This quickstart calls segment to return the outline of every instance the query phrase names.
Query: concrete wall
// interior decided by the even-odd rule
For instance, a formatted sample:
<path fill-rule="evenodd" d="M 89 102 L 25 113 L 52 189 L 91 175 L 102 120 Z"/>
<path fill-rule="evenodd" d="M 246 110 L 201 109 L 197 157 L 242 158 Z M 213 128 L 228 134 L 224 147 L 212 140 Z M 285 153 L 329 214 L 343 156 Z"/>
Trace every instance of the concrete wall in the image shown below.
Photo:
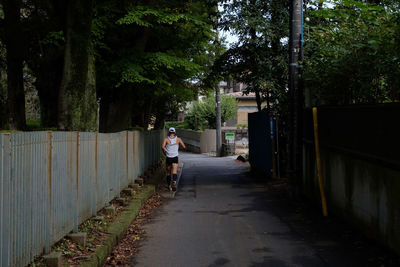
<path fill-rule="evenodd" d="M 370 237 L 400 253 L 400 143 L 398 139 L 400 132 L 398 121 L 400 114 L 400 104 L 365 105 L 357 105 L 337 107 L 318 107 L 319 136 L 321 147 L 321 158 L 324 183 L 329 213 L 343 218 Z M 317 179 L 315 160 L 315 151 L 311 110 L 306 110 L 304 120 L 304 133 L 303 158 L 304 162 L 303 175 L 303 188 L 306 195 L 320 203 L 320 197 Z"/>
<path fill-rule="evenodd" d="M 371 161 L 366 159 L 358 158 L 351 154 L 335 150 L 324 148 L 321 152 L 321 159 L 323 166 L 323 173 L 324 183 L 328 206 L 328 212 L 338 215 L 344 218 L 371 238 L 375 239 L 400 253 L 400 171 Z M 303 183 L 304 187 L 304 191 L 309 197 L 320 200 L 315 163 L 315 154 L 313 144 L 306 144 L 304 147 L 304 155 L 305 163 Z"/>
<path fill-rule="evenodd" d="M 206 129 L 200 136 L 200 152 L 203 153 L 216 152 L 216 130 L 214 129 Z"/>
<path fill-rule="evenodd" d="M 187 150 L 192 152 L 199 153 L 207 153 L 216 151 L 216 131 L 213 129 L 207 129 L 202 132 L 198 132 L 190 130 L 181 129 L 177 129 L 177 136 L 179 136 L 185 144 L 187 148 Z"/>

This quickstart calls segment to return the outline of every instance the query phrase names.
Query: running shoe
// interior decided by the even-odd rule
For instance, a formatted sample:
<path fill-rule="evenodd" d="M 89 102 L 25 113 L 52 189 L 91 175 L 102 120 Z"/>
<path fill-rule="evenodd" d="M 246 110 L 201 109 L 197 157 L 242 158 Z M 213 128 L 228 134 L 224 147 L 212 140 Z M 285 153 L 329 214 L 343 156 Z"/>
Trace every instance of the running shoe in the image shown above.
<path fill-rule="evenodd" d="M 172 191 L 176 191 L 177 188 L 176 181 L 173 181 L 171 185 Z"/>

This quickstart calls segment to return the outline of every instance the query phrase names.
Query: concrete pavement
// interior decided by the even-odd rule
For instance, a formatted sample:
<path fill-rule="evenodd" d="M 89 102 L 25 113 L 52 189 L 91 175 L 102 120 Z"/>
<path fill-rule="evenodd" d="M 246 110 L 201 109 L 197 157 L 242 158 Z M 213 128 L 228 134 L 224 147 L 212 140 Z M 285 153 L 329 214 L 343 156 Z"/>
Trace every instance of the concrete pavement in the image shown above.
<path fill-rule="evenodd" d="M 361 240 L 345 225 L 322 218 L 311 211 L 306 204 L 289 202 L 264 182 L 257 182 L 249 176 L 249 164 L 236 162 L 232 157 L 223 158 L 207 157 L 203 155 L 183 153 L 179 158 L 185 163 L 179 189 L 174 199 L 170 199 L 155 215 L 151 222 L 144 227 L 147 233 L 146 240 L 142 241 L 141 247 L 131 266 L 165 267 L 212 266 L 244 266 L 248 267 L 267 266 L 380 266 L 381 262 L 392 256 L 383 252 L 379 247 L 367 244 Z"/>

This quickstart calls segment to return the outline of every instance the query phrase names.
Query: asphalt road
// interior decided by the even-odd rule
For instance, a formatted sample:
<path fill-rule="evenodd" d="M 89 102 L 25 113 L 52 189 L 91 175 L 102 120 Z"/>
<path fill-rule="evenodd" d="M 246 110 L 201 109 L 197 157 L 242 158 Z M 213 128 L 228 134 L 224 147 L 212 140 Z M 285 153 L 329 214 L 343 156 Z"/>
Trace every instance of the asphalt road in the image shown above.
<path fill-rule="evenodd" d="M 257 182 L 249 176 L 249 164 L 237 162 L 232 158 L 217 158 L 185 153 L 179 157 L 185 163 L 178 191 L 174 199 L 169 200 L 155 215 L 151 222 L 144 226 L 147 236 L 131 266 L 163 267 L 232 266 L 248 267 L 265 266 L 380 266 L 388 257 L 380 248 L 366 243 L 344 225 L 324 219 L 310 212 L 308 207 L 301 204 L 288 201 L 278 193 L 271 191 L 271 186 L 263 182 Z"/>

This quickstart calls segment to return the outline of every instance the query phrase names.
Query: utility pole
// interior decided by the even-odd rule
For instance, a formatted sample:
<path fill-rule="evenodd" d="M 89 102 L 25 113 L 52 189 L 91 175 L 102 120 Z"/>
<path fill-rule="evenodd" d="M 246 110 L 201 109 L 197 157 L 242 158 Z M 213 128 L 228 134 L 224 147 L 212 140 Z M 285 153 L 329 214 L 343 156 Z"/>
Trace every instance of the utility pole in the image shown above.
<path fill-rule="evenodd" d="M 220 90 L 217 82 L 216 84 L 216 89 L 215 87 L 216 93 L 215 91 L 216 103 L 216 153 L 217 157 L 221 156 L 222 139 L 221 122 L 221 107 L 220 94 Z"/>
<path fill-rule="evenodd" d="M 222 141 L 221 120 L 221 106 L 220 95 L 219 82 L 217 79 L 215 82 L 215 90 L 216 110 L 216 156 L 219 157 L 221 156 Z M 220 57 L 221 53 L 221 49 L 219 41 L 218 20 L 218 14 L 216 17 L 216 23 L 215 27 L 216 31 L 216 40 L 215 38 L 216 49 L 215 60 L 217 60 L 219 56 Z"/>
<path fill-rule="evenodd" d="M 302 121 L 303 99 L 303 95 L 299 79 L 299 57 L 301 52 L 302 44 L 302 0 L 292 0 L 290 8 L 290 26 L 289 49 L 289 115 L 288 119 L 289 125 L 289 178 L 292 197 L 297 197 L 300 193 L 300 189 L 302 174 Z"/>

